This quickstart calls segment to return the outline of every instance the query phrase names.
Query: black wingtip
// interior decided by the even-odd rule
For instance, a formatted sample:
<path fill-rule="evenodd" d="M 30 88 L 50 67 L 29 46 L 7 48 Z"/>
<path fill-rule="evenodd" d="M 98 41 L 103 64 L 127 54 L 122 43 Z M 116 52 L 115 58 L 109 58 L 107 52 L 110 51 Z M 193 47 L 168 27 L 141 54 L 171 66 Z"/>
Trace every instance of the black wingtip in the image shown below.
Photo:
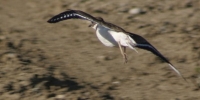
<path fill-rule="evenodd" d="M 57 15 L 51 18 L 46 22 L 51 23 L 56 23 L 61 21 L 65 19 L 61 16 L 64 16 L 60 14 L 58 15 Z"/>
<path fill-rule="evenodd" d="M 49 19 L 47 22 L 50 23 L 55 23 L 60 22 L 58 20 L 54 20 L 54 18 Z"/>
<path fill-rule="evenodd" d="M 46 22 L 51 23 L 56 23 L 54 22 L 50 19 Z"/>
<path fill-rule="evenodd" d="M 68 10 L 66 11 L 54 16 L 47 21 L 49 23 L 55 23 L 65 20 L 69 19 L 78 18 L 75 14 L 76 13 L 75 10 Z"/>

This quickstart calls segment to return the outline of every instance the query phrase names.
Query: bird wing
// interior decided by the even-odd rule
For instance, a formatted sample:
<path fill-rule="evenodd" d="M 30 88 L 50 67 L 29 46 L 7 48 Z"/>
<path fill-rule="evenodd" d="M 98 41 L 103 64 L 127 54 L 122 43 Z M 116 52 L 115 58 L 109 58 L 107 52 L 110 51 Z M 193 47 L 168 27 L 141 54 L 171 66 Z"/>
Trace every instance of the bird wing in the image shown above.
<path fill-rule="evenodd" d="M 147 50 L 151 52 L 159 57 L 165 61 L 165 62 L 170 63 L 156 48 L 150 44 L 147 40 L 140 36 L 136 34 L 130 33 L 129 32 L 129 36 L 134 39 L 132 40 L 135 40 L 136 44 L 135 46 L 139 48 Z"/>
<path fill-rule="evenodd" d="M 136 34 L 130 33 L 129 32 L 129 36 L 135 40 L 136 42 L 136 43 L 135 47 L 139 47 L 138 48 L 147 50 L 151 52 L 162 59 L 163 60 L 167 63 L 168 63 L 168 64 L 170 67 L 172 69 L 180 76 L 185 80 L 185 79 L 181 74 L 169 61 L 170 60 L 166 60 L 168 59 L 166 58 L 153 46 L 145 39 L 142 37 Z"/>
<path fill-rule="evenodd" d="M 56 23 L 64 20 L 73 19 L 79 19 L 91 21 L 91 22 L 99 24 L 105 27 L 110 29 L 115 28 L 116 31 L 123 31 L 121 32 L 126 31 L 122 29 L 122 28 L 111 23 L 106 22 L 102 19 L 104 18 L 98 17 L 94 17 L 91 15 L 79 10 L 69 10 L 64 12 L 63 12 L 53 17 L 46 22 L 52 23 Z"/>
<path fill-rule="evenodd" d="M 46 22 L 52 23 L 56 23 L 64 20 L 73 19 L 79 19 L 86 20 L 96 23 L 100 23 L 97 21 L 99 20 L 94 17 L 82 11 L 78 10 L 69 10 L 64 12 L 63 12 L 53 17 Z"/>

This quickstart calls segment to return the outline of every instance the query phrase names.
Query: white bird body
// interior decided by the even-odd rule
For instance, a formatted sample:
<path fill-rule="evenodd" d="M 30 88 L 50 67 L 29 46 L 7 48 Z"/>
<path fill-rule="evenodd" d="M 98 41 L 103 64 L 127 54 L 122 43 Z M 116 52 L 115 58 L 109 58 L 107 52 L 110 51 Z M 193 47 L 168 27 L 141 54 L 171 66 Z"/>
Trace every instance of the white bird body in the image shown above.
<path fill-rule="evenodd" d="M 128 47 L 135 50 L 134 45 L 135 44 L 137 43 L 128 35 L 122 32 L 117 32 L 105 27 L 98 24 L 96 24 L 92 27 L 96 30 L 96 34 L 98 38 L 101 42 L 102 43 L 106 46 L 111 47 L 118 46 L 118 42 L 119 42 L 121 46 L 126 47 Z"/>

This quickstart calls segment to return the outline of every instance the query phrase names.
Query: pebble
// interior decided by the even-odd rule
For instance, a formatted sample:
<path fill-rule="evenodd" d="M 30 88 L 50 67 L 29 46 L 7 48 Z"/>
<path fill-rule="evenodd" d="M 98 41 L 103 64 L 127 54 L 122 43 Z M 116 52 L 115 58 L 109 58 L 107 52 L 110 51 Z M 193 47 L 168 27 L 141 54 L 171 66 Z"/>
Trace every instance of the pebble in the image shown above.
<path fill-rule="evenodd" d="M 133 15 L 136 15 L 144 13 L 144 11 L 140 8 L 133 8 L 129 10 L 129 13 Z"/>
<path fill-rule="evenodd" d="M 112 82 L 112 84 L 120 84 L 120 82 L 119 81 L 116 81 Z"/>
<path fill-rule="evenodd" d="M 17 55 L 14 53 L 7 53 L 9 54 L 4 54 L 1 59 L 1 61 L 5 62 L 12 61 L 17 61 L 18 59 L 17 60 Z"/>
<path fill-rule="evenodd" d="M 2 41 L 8 38 L 5 36 L 0 36 L 0 40 Z"/>
<path fill-rule="evenodd" d="M 114 59 L 114 57 L 112 56 L 102 56 L 104 55 L 96 57 L 99 58 L 101 60 L 105 60 L 106 61 Z"/>
<path fill-rule="evenodd" d="M 54 98 L 57 100 L 65 100 L 65 95 L 58 95 Z"/>

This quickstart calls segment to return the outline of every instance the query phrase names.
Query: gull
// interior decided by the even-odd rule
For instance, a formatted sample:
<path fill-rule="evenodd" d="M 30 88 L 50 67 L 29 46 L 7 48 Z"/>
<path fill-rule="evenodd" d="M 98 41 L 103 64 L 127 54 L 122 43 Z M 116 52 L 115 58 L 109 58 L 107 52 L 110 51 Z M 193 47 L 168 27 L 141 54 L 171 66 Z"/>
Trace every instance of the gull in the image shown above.
<path fill-rule="evenodd" d="M 92 23 L 88 26 L 95 30 L 97 37 L 101 42 L 103 44 L 106 46 L 111 47 L 119 47 L 119 49 L 123 57 L 124 61 L 124 63 L 127 63 L 126 47 L 127 47 L 137 52 L 136 48 L 138 48 L 146 50 L 151 52 L 162 59 L 164 61 L 168 64 L 170 68 L 174 70 L 178 75 L 184 79 L 185 79 L 179 71 L 170 63 L 168 59 L 163 56 L 158 50 L 145 39 L 141 36 L 127 31 L 120 27 L 111 23 L 104 21 L 104 19 L 100 17 L 94 17 L 91 15 L 82 11 L 78 10 L 68 10 L 66 11 L 61 13 L 57 15 L 56 15 L 47 21 L 49 23 L 56 23 L 64 20 L 73 19 L 80 19 L 89 21 Z"/>

